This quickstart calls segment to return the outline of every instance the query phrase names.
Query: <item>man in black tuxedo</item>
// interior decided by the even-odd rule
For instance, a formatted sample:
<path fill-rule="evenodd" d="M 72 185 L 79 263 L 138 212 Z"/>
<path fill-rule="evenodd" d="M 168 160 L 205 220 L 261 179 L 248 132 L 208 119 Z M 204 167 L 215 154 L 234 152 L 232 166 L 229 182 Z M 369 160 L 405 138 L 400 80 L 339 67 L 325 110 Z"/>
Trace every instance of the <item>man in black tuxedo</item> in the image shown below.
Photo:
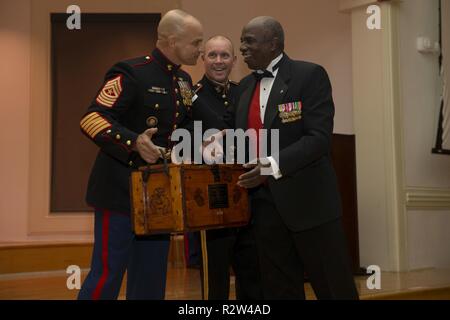
<path fill-rule="evenodd" d="M 260 262 L 264 299 L 304 299 L 304 272 L 308 276 L 318 299 L 359 299 L 352 274 L 346 241 L 341 222 L 341 203 L 335 174 L 330 157 L 330 151 L 333 128 L 334 106 L 330 81 L 324 67 L 308 62 L 291 60 L 284 52 L 284 32 L 279 22 L 270 17 L 257 17 L 250 21 L 242 30 L 240 50 L 249 68 L 256 71 L 240 81 L 240 98 L 234 109 L 227 113 L 225 120 L 227 126 L 246 130 L 251 128 L 257 131 L 261 129 L 279 130 L 279 150 L 268 150 L 268 157 L 260 157 L 257 164 L 245 164 L 249 171 L 240 177 L 239 185 L 249 190 L 252 212 L 252 227 L 255 233 Z M 261 174 L 264 166 L 272 175 Z"/>

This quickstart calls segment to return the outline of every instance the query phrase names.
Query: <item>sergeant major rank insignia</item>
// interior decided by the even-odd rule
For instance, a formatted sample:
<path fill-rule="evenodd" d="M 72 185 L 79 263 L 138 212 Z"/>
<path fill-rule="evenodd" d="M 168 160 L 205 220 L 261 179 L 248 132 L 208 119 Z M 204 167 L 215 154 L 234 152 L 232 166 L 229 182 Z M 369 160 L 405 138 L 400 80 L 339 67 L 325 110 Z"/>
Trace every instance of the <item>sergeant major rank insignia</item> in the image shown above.
<path fill-rule="evenodd" d="M 283 123 L 294 122 L 292 121 L 300 120 L 302 116 L 302 105 L 301 101 L 297 101 L 299 102 L 292 102 L 284 104 L 278 105 L 279 116 L 282 122 Z"/>
<path fill-rule="evenodd" d="M 192 106 L 192 99 L 193 95 L 191 87 L 188 81 L 180 80 L 179 79 L 178 84 L 180 88 L 180 93 L 182 97 L 183 101 L 183 104 L 186 106 Z"/>
<path fill-rule="evenodd" d="M 122 91 L 122 86 L 121 84 L 122 76 L 120 75 L 106 82 L 96 99 L 96 102 L 106 107 L 111 108 L 117 100 L 119 97 Z"/>

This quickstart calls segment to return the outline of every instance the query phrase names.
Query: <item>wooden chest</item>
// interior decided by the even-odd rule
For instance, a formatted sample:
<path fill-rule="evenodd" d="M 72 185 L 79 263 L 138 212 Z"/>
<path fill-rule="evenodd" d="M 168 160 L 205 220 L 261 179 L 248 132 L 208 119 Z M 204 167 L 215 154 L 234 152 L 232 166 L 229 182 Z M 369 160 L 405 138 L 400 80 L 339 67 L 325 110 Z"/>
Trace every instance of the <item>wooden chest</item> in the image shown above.
<path fill-rule="evenodd" d="M 237 186 L 238 177 L 246 171 L 239 165 L 178 165 L 171 164 L 167 165 L 155 165 L 141 168 L 131 173 L 131 210 L 133 231 L 137 235 L 147 235 L 163 233 L 175 233 L 247 225 L 250 217 L 247 189 Z"/>

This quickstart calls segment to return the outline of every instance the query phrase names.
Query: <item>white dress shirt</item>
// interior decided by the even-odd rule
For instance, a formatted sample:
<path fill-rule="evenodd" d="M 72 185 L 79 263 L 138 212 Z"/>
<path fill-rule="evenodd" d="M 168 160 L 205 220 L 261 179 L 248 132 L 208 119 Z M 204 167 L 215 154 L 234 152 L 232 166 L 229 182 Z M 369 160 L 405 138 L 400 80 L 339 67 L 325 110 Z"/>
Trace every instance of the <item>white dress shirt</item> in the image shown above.
<path fill-rule="evenodd" d="M 273 68 L 282 58 L 284 54 L 281 54 L 274 59 L 273 59 L 266 69 L 273 74 L 273 78 L 262 78 L 260 84 L 260 111 L 261 123 L 264 124 L 264 118 L 270 93 L 274 82 L 278 73 L 279 68 L 274 71 Z M 272 175 L 276 179 L 282 178 L 282 175 L 278 164 L 272 156 L 268 157 L 259 159 L 262 165 L 268 165 L 270 162 L 270 170 L 268 170 L 268 175 Z M 263 70 L 257 70 L 258 73 L 263 73 Z"/>
<path fill-rule="evenodd" d="M 279 69 L 274 70 L 273 72 L 273 67 L 282 59 L 283 55 L 283 54 L 278 55 L 274 60 L 273 59 L 266 69 L 268 71 L 272 73 L 273 74 L 273 78 L 262 78 L 260 84 L 260 109 L 261 123 L 265 124 L 264 123 L 264 121 L 265 111 L 267 107 L 267 104 L 271 90 Z M 262 70 L 257 70 L 256 72 L 260 73 L 264 72 Z"/>

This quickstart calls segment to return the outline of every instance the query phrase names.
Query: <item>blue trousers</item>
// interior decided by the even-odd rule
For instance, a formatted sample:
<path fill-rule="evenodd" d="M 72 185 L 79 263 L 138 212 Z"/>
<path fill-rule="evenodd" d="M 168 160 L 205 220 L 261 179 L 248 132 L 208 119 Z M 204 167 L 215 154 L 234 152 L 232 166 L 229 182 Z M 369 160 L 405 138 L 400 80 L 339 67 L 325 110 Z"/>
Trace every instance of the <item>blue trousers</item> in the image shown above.
<path fill-rule="evenodd" d="M 95 210 L 95 217 L 94 244 L 90 271 L 85 280 L 79 293 L 78 300 L 117 299 L 125 272 L 127 270 L 127 278 L 126 299 L 164 299 L 165 293 L 168 250 L 170 239 L 170 235 L 161 235 L 142 238 L 136 238 L 132 232 L 130 216 L 105 210 Z"/>

